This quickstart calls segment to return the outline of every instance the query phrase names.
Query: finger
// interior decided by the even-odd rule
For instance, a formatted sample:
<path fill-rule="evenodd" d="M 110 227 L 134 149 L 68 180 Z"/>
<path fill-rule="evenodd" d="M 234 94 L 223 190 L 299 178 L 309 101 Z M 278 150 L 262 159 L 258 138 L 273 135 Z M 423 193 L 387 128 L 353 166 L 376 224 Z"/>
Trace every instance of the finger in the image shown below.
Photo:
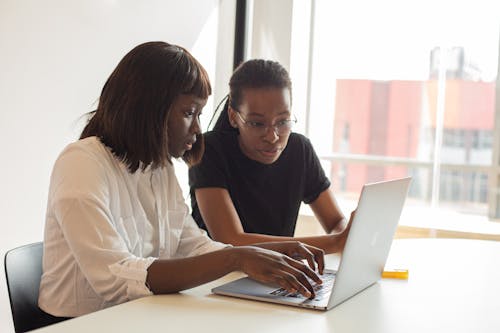
<path fill-rule="evenodd" d="M 271 275 L 271 281 L 268 282 L 279 284 L 278 285 L 285 290 L 290 293 L 294 293 L 297 291 L 295 286 L 289 282 L 289 278 L 285 278 L 284 274 L 289 274 L 283 271 L 279 271 Z"/>
<path fill-rule="evenodd" d="M 324 268 L 324 252 L 322 249 L 315 247 L 307 245 L 306 244 L 307 249 L 313 254 L 314 258 L 314 260 L 317 264 L 317 266 L 319 274 L 323 274 Z"/>
<path fill-rule="evenodd" d="M 294 293 L 298 291 L 299 287 L 299 284 L 297 283 L 295 278 L 293 278 L 293 275 L 285 271 L 280 271 L 275 272 L 272 276 L 272 279 L 274 283 L 276 283 L 282 288 L 286 290 L 290 293 Z"/>
<path fill-rule="evenodd" d="M 351 223 L 354 218 L 356 214 L 356 210 L 353 210 L 350 215 L 349 225 Z"/>
<path fill-rule="evenodd" d="M 291 286 L 294 291 L 298 292 L 307 298 L 315 297 L 314 289 L 307 279 L 304 274 L 297 270 L 295 270 L 289 273 L 285 271 L 283 277 L 286 280 L 287 284 Z M 294 268 L 289 267 L 292 269 Z"/>
<path fill-rule="evenodd" d="M 322 249 L 316 248 L 315 249 L 313 252 L 315 260 L 317 264 L 319 274 L 323 275 L 325 265 L 324 258 L 324 252 Z"/>
<path fill-rule="evenodd" d="M 309 298 L 314 298 L 315 296 L 315 291 L 313 286 L 310 281 L 312 281 L 311 280 L 307 278 L 305 274 L 300 271 L 298 271 L 296 277 L 299 282 L 300 282 L 301 286 L 301 287 L 305 288 L 301 294 Z M 323 281 L 319 280 L 319 284 Z"/>
<path fill-rule="evenodd" d="M 315 257 L 313 253 L 309 250 L 310 247 L 304 244 L 300 244 L 300 245 L 297 250 L 297 254 L 292 258 L 297 259 L 304 259 L 308 261 L 309 266 L 312 270 L 316 270 Z"/>
<path fill-rule="evenodd" d="M 290 258 L 289 259 L 288 257 L 287 262 L 293 269 L 292 273 L 298 271 L 302 274 L 308 277 L 315 282 L 319 284 L 323 283 L 322 282 L 321 278 L 317 275 L 315 271 L 311 270 L 308 266 L 301 262 Z M 310 285 L 309 281 L 307 281 L 309 285 Z"/>

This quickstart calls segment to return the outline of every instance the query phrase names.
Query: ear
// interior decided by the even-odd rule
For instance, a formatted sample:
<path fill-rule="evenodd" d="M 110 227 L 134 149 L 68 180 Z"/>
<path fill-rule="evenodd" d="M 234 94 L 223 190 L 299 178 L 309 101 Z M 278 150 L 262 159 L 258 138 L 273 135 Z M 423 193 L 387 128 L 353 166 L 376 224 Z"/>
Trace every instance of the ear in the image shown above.
<path fill-rule="evenodd" d="M 229 106 L 228 109 L 228 117 L 230 125 L 234 128 L 238 128 L 236 120 L 237 114 L 236 116 L 236 111 Z"/>

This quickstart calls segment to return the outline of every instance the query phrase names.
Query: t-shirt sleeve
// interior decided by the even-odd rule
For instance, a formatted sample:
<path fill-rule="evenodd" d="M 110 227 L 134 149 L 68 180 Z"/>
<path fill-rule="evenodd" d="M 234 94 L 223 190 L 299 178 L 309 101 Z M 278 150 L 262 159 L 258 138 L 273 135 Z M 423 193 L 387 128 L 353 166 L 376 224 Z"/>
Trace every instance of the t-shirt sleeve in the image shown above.
<path fill-rule="evenodd" d="M 227 157 L 223 150 L 223 145 L 222 141 L 213 135 L 209 135 L 205 137 L 205 151 L 200 163 L 194 166 L 189 169 L 189 183 L 191 191 L 200 188 L 214 187 L 227 188 L 228 186 L 228 182 Z"/>
<path fill-rule="evenodd" d="M 306 179 L 305 180 L 304 195 L 303 199 L 304 203 L 308 204 L 316 200 L 322 192 L 330 187 L 330 180 L 326 176 L 322 166 L 318 157 L 309 139 L 304 137 L 304 158 Z"/>

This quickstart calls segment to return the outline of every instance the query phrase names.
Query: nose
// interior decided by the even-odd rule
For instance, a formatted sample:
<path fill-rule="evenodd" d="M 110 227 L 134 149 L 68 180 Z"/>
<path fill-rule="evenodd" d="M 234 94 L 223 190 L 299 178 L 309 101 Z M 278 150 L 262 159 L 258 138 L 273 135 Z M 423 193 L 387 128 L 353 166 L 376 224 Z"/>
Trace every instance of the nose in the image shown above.
<path fill-rule="evenodd" d="M 267 126 L 266 129 L 266 133 L 264 137 L 264 139 L 268 142 L 273 143 L 279 140 L 279 135 L 277 134 L 277 130 L 275 126 Z"/>
<path fill-rule="evenodd" d="M 195 117 L 193 121 L 191 126 L 191 130 L 196 134 L 201 134 L 201 125 L 199 117 Z"/>

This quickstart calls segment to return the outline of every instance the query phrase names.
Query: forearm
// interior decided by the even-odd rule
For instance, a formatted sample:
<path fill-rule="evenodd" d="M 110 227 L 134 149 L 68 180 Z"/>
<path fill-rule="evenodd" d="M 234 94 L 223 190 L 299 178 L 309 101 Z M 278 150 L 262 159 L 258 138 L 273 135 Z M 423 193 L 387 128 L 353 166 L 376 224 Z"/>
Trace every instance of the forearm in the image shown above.
<path fill-rule="evenodd" d="M 149 267 L 146 281 L 153 293 L 158 294 L 174 293 L 183 290 L 195 287 L 202 284 L 215 280 L 229 273 L 240 269 L 240 265 L 236 248 L 228 248 L 216 251 L 197 256 L 177 259 L 159 259 L 154 262 Z"/>
<path fill-rule="evenodd" d="M 325 230 L 328 234 L 332 234 L 341 233 L 346 227 L 348 223 L 348 220 L 344 217 L 343 217 L 337 221 L 333 226 L 328 229 L 330 230 Z"/>
<path fill-rule="evenodd" d="M 334 238 L 330 235 L 318 235 L 320 236 L 315 236 L 299 237 L 295 238 L 295 240 L 320 248 L 327 254 L 329 254 L 334 253 L 339 251 L 339 248 L 337 243 Z"/>
<path fill-rule="evenodd" d="M 338 247 L 333 239 L 332 235 L 323 235 L 303 237 L 296 237 L 276 236 L 260 234 L 248 233 L 240 233 L 230 237 L 226 240 L 221 240 L 221 241 L 232 244 L 236 246 L 247 245 L 257 245 L 261 247 L 266 248 L 265 243 L 270 242 L 297 241 L 320 248 L 326 252 L 324 253 L 331 253 L 338 252 Z"/>
<path fill-rule="evenodd" d="M 234 245 L 235 246 L 239 246 L 252 245 L 257 243 L 276 242 L 295 240 L 294 237 L 278 236 L 261 234 L 253 233 L 247 233 L 243 232 L 226 232 L 222 235 L 216 235 L 212 234 L 215 240 L 225 243 Z"/>

